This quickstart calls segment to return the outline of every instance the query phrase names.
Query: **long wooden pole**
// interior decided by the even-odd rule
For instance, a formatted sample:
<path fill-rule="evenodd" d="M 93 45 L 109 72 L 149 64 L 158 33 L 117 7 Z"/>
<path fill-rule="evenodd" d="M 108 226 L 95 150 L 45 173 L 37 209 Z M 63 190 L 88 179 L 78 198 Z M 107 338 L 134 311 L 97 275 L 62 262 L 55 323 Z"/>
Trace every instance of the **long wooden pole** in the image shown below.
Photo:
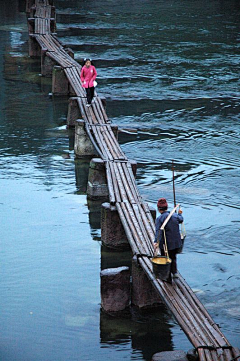
<path fill-rule="evenodd" d="M 172 160 L 172 173 L 173 187 L 173 191 L 174 203 L 174 207 L 176 207 L 176 200 L 175 187 L 175 183 L 174 168 L 174 160 Z"/>
<path fill-rule="evenodd" d="M 160 230 L 164 230 L 164 229 L 166 225 L 170 219 L 171 217 L 179 206 L 181 205 L 179 204 L 177 204 L 169 214 L 167 218 L 165 220 L 160 229 Z"/>

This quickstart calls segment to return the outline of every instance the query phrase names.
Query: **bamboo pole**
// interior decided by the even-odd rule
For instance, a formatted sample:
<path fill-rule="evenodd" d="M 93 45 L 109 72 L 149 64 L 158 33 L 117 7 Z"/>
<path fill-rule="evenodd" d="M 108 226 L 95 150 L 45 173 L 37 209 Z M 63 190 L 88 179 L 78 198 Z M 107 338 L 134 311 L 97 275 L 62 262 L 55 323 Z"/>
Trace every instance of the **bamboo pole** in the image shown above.
<path fill-rule="evenodd" d="M 143 216 L 140 211 L 139 206 L 138 204 L 132 204 L 133 209 L 140 228 L 144 237 L 147 249 L 147 250 L 146 254 L 151 255 L 153 254 L 153 246 L 151 249 L 152 244 L 149 238 L 149 235 L 145 226 L 144 219 L 143 221 Z"/>
<path fill-rule="evenodd" d="M 127 195 L 125 191 L 125 189 L 120 176 L 118 168 L 116 163 L 114 161 L 113 166 L 113 168 L 116 178 L 117 181 L 119 186 L 119 189 L 121 196 L 122 201 L 128 201 L 128 199 Z"/>
<path fill-rule="evenodd" d="M 109 161 L 108 161 L 106 162 L 105 163 L 106 171 L 108 187 L 109 192 L 109 196 L 110 204 L 113 205 L 115 204 L 116 200 L 115 196 L 114 189 L 113 181 L 110 169 Z"/>
<path fill-rule="evenodd" d="M 206 318 L 214 329 L 216 330 L 224 341 L 225 342 L 224 345 L 230 346 L 229 342 L 227 340 L 209 314 L 203 305 L 199 300 L 195 294 L 185 280 L 180 275 L 179 279 L 182 283 L 182 285 L 185 289 L 187 291 L 183 294 L 187 293 L 191 296 L 196 304 L 196 305 Z M 178 280 L 177 282 L 179 282 Z"/>
<path fill-rule="evenodd" d="M 128 163 L 130 162 L 126 163 L 123 162 L 121 163 L 123 172 L 124 172 L 125 178 L 127 182 L 131 192 L 131 196 L 134 200 L 134 202 L 139 202 L 139 201 L 135 186 L 135 182 L 132 181 L 131 175 L 132 171 L 132 167 L 128 167 Z"/>
<path fill-rule="evenodd" d="M 200 361 L 207 361 L 205 357 L 205 354 L 203 349 L 201 348 L 199 348 L 198 351 Z"/>
<path fill-rule="evenodd" d="M 122 180 L 122 182 L 125 188 L 127 197 L 128 197 L 130 203 L 135 203 L 135 199 L 134 198 L 131 190 L 128 184 L 127 178 L 126 178 L 122 168 L 122 163 L 117 162 L 116 164 L 120 175 Z"/>
<path fill-rule="evenodd" d="M 149 204 L 142 202 L 141 205 L 143 209 L 146 214 L 150 225 L 155 235 L 155 224 L 148 205 Z"/>
<path fill-rule="evenodd" d="M 104 144 L 104 140 L 101 135 L 102 134 L 99 134 L 96 128 L 97 127 L 91 127 L 92 131 L 97 143 L 98 143 L 98 145 L 104 155 L 104 158 L 107 160 L 112 160 L 112 156 L 107 151 L 107 147 L 105 143 Z"/>
<path fill-rule="evenodd" d="M 129 215 L 130 215 L 129 220 L 130 221 L 132 222 L 132 227 L 134 227 L 134 234 L 137 236 L 135 237 L 137 244 L 138 242 L 138 246 L 141 246 L 141 253 L 144 254 L 148 254 L 148 249 L 146 248 L 144 235 L 137 219 L 134 213 L 134 211 L 129 202 L 125 202 L 124 205 L 125 205 Z"/>
<path fill-rule="evenodd" d="M 154 242 L 155 235 L 150 225 L 147 217 L 142 208 L 141 204 L 138 204 L 139 211 L 141 214 L 142 219 L 148 235 L 148 241 L 151 253 L 152 255 L 154 251 L 153 241 Z"/>
<path fill-rule="evenodd" d="M 178 313 L 175 307 L 174 306 L 173 299 L 166 293 L 167 287 L 166 289 L 167 285 L 166 282 L 160 281 L 162 280 L 156 279 L 153 275 L 152 268 L 152 264 L 151 267 L 146 265 L 152 262 L 148 259 L 144 257 L 145 258 L 139 258 L 139 262 L 148 277 L 152 282 L 157 291 L 160 295 L 167 306 L 173 314 L 175 318 L 186 334 L 190 341 L 193 345 L 196 348 L 202 346 L 201 338 L 200 340 L 198 336 L 199 335 L 194 334 L 194 333 L 189 323 L 186 319 L 182 317 L 182 312 Z"/>
<path fill-rule="evenodd" d="M 116 203 L 116 207 L 120 218 L 124 229 L 128 239 L 130 245 L 132 250 L 133 254 L 139 254 L 138 248 L 137 248 L 135 243 L 128 223 L 123 211 L 121 207 L 121 203 Z"/>
<path fill-rule="evenodd" d="M 238 348 L 234 348 L 233 346 L 232 350 L 233 356 L 234 357 L 236 361 L 240 361 L 240 349 Z"/>
<path fill-rule="evenodd" d="M 119 202 L 120 203 L 122 199 L 121 198 L 120 192 L 119 190 L 119 186 L 117 182 L 116 181 L 115 173 L 114 171 L 113 162 L 109 162 L 109 166 L 111 174 L 113 181 L 114 190 L 115 194 L 116 202 Z"/>
<path fill-rule="evenodd" d="M 206 335 L 215 347 L 219 347 L 219 345 L 221 346 L 219 343 L 219 335 L 215 333 L 211 332 L 211 327 L 207 327 L 211 325 L 207 324 L 206 323 L 202 316 L 198 311 L 196 307 L 190 302 L 189 298 L 188 298 L 184 295 L 182 293 L 178 287 L 174 287 L 176 292 L 180 298 L 186 310 L 187 311 L 194 317 L 202 329 L 202 330 Z"/>
<path fill-rule="evenodd" d="M 199 317 L 200 321 L 205 327 L 207 332 L 213 336 L 217 342 L 218 343 L 217 348 L 218 346 L 222 347 L 227 345 L 226 344 L 222 337 L 217 331 L 217 330 L 213 328 L 211 323 L 210 323 L 208 318 L 206 317 L 204 313 L 201 312 L 198 305 L 191 296 L 188 292 L 184 292 L 184 288 L 181 282 L 181 281 L 176 280 L 176 282 L 178 286 L 179 291 L 187 300 L 189 304 L 190 308 L 190 310 L 193 310 L 195 314 Z"/>

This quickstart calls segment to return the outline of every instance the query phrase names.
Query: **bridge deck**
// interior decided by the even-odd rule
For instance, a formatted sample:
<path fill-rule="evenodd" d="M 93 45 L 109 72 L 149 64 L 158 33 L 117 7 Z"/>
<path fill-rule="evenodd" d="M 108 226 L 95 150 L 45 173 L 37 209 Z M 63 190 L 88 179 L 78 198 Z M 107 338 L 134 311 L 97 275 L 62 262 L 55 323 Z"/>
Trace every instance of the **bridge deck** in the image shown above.
<path fill-rule="evenodd" d="M 193 345 L 197 349 L 200 361 L 221 361 L 240 360 L 238 349 L 232 347 L 212 318 L 181 275 L 179 279 L 175 279 L 172 285 L 162 281 L 154 276 L 152 265 L 150 258 L 153 254 L 153 244 L 155 229 L 155 225 L 148 206 L 143 200 L 137 188 L 130 163 L 117 141 L 109 123 L 108 117 L 100 99 L 96 94 L 91 107 L 86 107 L 85 92 L 81 85 L 80 76 L 81 67 L 73 58 L 69 56 L 60 42 L 50 30 L 51 7 L 48 0 L 35 0 L 35 31 L 33 35 L 42 49 L 46 51 L 46 55 L 63 68 L 67 78 L 77 98 L 79 108 L 87 130 L 100 156 L 105 162 L 109 193 L 110 203 L 115 205 L 129 241 L 133 254 L 137 255 L 139 263 L 149 279 Z"/>

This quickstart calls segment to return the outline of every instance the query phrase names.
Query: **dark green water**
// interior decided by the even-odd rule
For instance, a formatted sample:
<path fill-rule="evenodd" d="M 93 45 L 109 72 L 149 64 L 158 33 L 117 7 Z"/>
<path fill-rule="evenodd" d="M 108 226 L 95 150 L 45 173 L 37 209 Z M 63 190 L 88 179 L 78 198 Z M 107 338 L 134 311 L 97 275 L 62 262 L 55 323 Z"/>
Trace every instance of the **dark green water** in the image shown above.
<path fill-rule="evenodd" d="M 175 159 L 177 201 L 182 204 L 187 236 L 184 252 L 178 259 L 179 270 L 197 294 L 225 335 L 234 346 L 240 347 L 239 236 L 239 109 L 239 40 L 240 6 L 238 1 L 211 0 L 129 1 L 58 1 L 54 2 L 58 11 L 58 34 L 63 42 L 70 45 L 79 61 L 86 56 L 93 57 L 98 73 L 98 92 L 107 97 L 107 112 L 112 121 L 126 131 L 118 136 L 122 147 L 129 158 L 138 160 L 137 184 L 146 201 L 154 206 L 158 197 L 165 196 L 172 208 L 171 160 Z M 146 314 L 135 311 L 131 318 L 114 319 L 103 314 L 100 307 L 100 268 L 128 265 L 132 256 L 127 252 L 122 254 L 109 252 L 101 247 L 100 226 L 100 204 L 87 201 L 85 194 L 88 170 L 88 161 L 74 161 L 73 136 L 65 129 L 68 98 L 50 98 L 51 82 L 39 76 L 40 62 L 28 58 L 27 29 L 23 1 L 13 0 L 0 5 L 0 85 L 1 89 L 0 144 L 0 189 L 1 239 L 0 260 L 1 267 L 0 300 L 0 359 L 4 361 L 129 360 L 150 360 L 153 353 L 163 350 L 190 349 L 191 345 L 178 325 L 165 308 Z"/>

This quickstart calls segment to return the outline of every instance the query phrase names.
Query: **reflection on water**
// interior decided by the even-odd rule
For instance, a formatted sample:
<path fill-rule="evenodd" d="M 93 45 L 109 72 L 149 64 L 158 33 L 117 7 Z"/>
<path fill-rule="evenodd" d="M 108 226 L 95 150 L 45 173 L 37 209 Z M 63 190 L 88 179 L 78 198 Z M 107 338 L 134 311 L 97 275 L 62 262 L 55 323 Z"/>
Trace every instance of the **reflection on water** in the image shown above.
<path fill-rule="evenodd" d="M 176 196 L 183 209 L 187 234 L 183 254 L 179 255 L 180 271 L 205 305 L 228 339 L 235 346 L 240 347 L 239 268 L 239 197 L 237 191 L 239 183 L 239 43 L 239 1 L 184 2 L 177 0 L 166 2 L 162 0 L 145 2 L 108 1 L 56 0 L 58 31 L 62 41 L 72 47 L 79 62 L 86 56 L 94 58 L 99 75 L 98 92 L 107 97 L 107 112 L 112 121 L 126 131 L 119 134 L 120 144 L 129 158 L 138 161 L 137 183 L 142 195 L 153 207 L 160 196 L 165 196 L 173 206 L 171 165 L 174 158 L 176 169 Z M 75 160 L 73 149 L 74 133 L 66 128 L 68 97 L 50 97 L 51 81 L 40 76 L 40 61 L 28 58 L 27 27 L 23 1 L 12 0 L 1 5 L 0 20 L 0 84 L 1 88 L 0 143 L 0 185 L 1 191 L 0 210 L 2 219 L 1 236 L 1 324 L 2 343 L 0 350 L 1 359 L 6 361 L 21 360 L 94 360 L 97 354 L 98 360 L 150 360 L 153 353 L 161 350 L 180 349 L 188 350 L 191 346 L 182 331 L 165 308 L 147 314 L 135 311 L 127 317 L 111 318 L 100 311 L 100 269 L 125 265 L 131 267 L 131 252 L 111 252 L 101 245 L 101 203 L 85 199 L 89 160 Z"/>

